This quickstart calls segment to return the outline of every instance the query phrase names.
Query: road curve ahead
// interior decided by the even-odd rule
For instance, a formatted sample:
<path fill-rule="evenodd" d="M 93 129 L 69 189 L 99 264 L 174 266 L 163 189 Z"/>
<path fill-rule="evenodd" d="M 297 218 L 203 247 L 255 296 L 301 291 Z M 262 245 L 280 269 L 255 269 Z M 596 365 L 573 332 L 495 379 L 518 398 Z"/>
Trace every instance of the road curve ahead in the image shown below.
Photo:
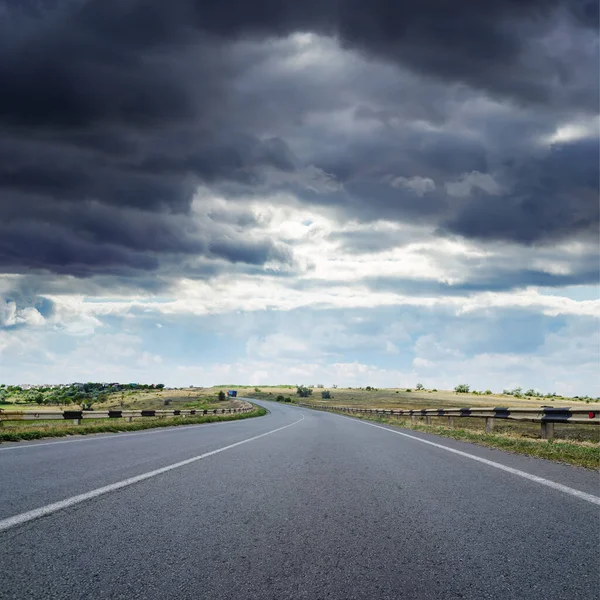
<path fill-rule="evenodd" d="M 306 599 L 313 600 L 392 599 L 597 599 L 600 594 L 600 504 L 597 473 L 427 435 L 381 427 L 337 415 L 266 402 L 270 414 L 259 419 L 113 435 L 0 446 L 0 598 L 233 599 Z"/>

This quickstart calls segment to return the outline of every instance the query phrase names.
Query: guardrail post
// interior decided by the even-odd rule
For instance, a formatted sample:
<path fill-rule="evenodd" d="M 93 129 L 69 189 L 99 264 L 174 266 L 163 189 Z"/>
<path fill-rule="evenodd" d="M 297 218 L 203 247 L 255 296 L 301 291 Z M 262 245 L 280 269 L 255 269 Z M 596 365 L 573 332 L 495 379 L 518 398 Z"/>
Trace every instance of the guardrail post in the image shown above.
<path fill-rule="evenodd" d="M 489 434 L 493 432 L 494 428 L 494 419 L 491 417 L 486 417 L 485 422 L 485 432 Z"/>
<path fill-rule="evenodd" d="M 78 425 L 82 424 L 81 423 L 81 419 L 73 419 L 73 424 Z"/>
<path fill-rule="evenodd" d="M 454 417 L 450 416 L 448 418 L 447 416 L 448 422 L 448 427 L 453 428 L 454 426 Z"/>
<path fill-rule="evenodd" d="M 554 437 L 554 423 L 550 422 L 541 422 L 541 435 L 542 439 L 552 440 Z"/>
<path fill-rule="evenodd" d="M 431 416 L 427 415 L 425 417 L 425 421 L 427 425 L 431 425 Z"/>
<path fill-rule="evenodd" d="M 413 424 L 417 422 L 417 417 L 415 415 L 411 415 L 411 421 Z"/>

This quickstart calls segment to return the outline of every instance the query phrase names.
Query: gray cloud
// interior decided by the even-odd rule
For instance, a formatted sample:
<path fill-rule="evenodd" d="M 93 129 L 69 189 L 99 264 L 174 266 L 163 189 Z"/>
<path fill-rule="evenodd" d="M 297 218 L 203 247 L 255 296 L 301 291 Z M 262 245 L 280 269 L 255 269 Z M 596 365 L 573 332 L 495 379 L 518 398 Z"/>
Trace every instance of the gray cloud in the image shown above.
<path fill-rule="evenodd" d="M 598 140 L 574 140 L 546 148 L 539 140 L 570 120 L 597 114 L 597 3 L 583 0 L 464 1 L 451 5 L 441 0 L 413 2 L 338 0 L 231 2 L 108 0 L 4 2 L 0 4 L 0 267 L 8 274 L 45 271 L 82 277 L 136 278 L 147 283 L 168 273 L 208 277 L 236 264 L 255 272 L 270 260 L 290 265 L 294 257 L 272 240 L 248 236 L 255 218 L 241 207 L 194 225 L 190 202 L 199 183 L 238 199 L 280 188 L 292 190 L 304 202 L 337 208 L 341 219 L 410 221 L 437 227 L 441 235 L 457 234 L 470 238 L 532 244 L 595 233 L 598 225 Z M 447 194 L 445 184 L 473 172 L 494 176 L 502 190 L 498 195 L 474 186 L 459 197 Z M 324 58 L 306 57 L 301 43 L 286 36 L 298 32 L 316 32 Z M 394 181 L 427 181 L 427 186 L 393 185 Z M 380 248 L 383 240 L 366 241 L 364 248 Z M 538 280 L 534 271 L 523 271 L 530 282 Z"/>
<path fill-rule="evenodd" d="M 366 278 L 362 281 L 371 289 L 379 291 L 391 291 L 405 295 L 420 296 L 464 296 L 474 292 L 504 292 L 529 286 L 552 287 L 560 287 L 585 284 L 595 285 L 598 280 L 598 269 L 592 269 L 572 275 L 554 275 L 543 271 L 532 269 L 501 271 L 484 276 L 474 276 L 465 281 L 450 284 L 437 281 L 387 277 L 376 277 Z"/>
<path fill-rule="evenodd" d="M 571 235 L 576 232 L 589 238 L 597 236 L 599 219 L 598 188 L 600 158 L 599 139 L 594 139 L 555 146 L 542 160 L 525 162 L 512 176 L 516 181 L 508 193 L 503 193 L 490 200 L 482 190 L 474 193 L 466 206 L 462 207 L 456 216 L 444 223 L 449 229 L 467 237 L 483 239 L 512 239 L 522 243 L 531 243 L 539 239 L 551 240 Z"/>

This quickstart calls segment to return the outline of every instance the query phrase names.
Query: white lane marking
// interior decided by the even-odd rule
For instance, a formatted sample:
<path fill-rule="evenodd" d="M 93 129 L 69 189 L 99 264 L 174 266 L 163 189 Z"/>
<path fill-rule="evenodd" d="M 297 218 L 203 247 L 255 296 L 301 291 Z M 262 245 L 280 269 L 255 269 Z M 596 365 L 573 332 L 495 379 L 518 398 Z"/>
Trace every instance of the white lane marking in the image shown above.
<path fill-rule="evenodd" d="M 0 520 L 0 533 L 16 526 L 76 505 L 83 502 L 137 483 L 167 472 L 187 465 L 266 436 L 290 427 L 304 420 L 303 413 L 302 418 L 292 423 L 252 437 L 200 455 L 136 476 L 57 502 L 7 518 Z"/>
<path fill-rule="evenodd" d="M 353 421 L 374 427 L 430 445 L 447 451 L 479 462 L 487 465 L 541 484 L 578 498 L 600 506 L 600 497 L 580 491 L 575 489 L 532 474 L 486 459 L 458 450 L 405 433 L 397 431 L 358 419 L 353 419 L 350 417 Z"/>
<path fill-rule="evenodd" d="M 119 438 L 126 437 L 178 431 L 184 431 L 201 427 L 206 427 L 228 423 L 241 422 L 245 420 L 242 419 L 238 420 L 227 420 L 193 425 L 171 426 L 156 428 L 152 428 L 148 430 L 129 433 L 123 432 L 111 432 L 107 434 L 89 434 L 89 436 L 71 440 L 64 440 L 29 444 L 25 442 L 15 442 L 20 445 L 5 447 L 0 447 L 0 451 L 18 450 L 36 447 L 72 443 L 96 441 L 110 439 L 114 440 L 117 434 Z"/>

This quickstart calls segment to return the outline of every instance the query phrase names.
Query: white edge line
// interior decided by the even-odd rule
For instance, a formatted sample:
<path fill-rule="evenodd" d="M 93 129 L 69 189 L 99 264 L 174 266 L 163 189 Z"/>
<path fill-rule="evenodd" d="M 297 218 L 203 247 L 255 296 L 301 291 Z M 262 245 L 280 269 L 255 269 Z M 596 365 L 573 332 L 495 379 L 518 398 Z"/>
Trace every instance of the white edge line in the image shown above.
<path fill-rule="evenodd" d="M 134 432 L 109 432 L 94 434 L 75 434 L 82 436 L 78 439 L 60 440 L 37 443 L 27 443 L 27 441 L 18 442 L 14 442 L 15 446 L 0 447 L 0 452 L 4 451 L 17 450 L 43 446 L 83 442 L 88 442 L 109 439 L 116 439 L 117 435 L 119 438 L 177 431 L 184 431 L 201 427 L 206 427 L 228 423 L 234 423 L 244 421 L 243 419 L 236 420 L 228 420 L 186 425 L 169 425 L 164 427 L 150 428 L 146 430 Z M 14 443 L 12 442 L 1 442 L 4 443 Z"/>
<path fill-rule="evenodd" d="M 81 494 L 29 511 L 7 518 L 0 520 L 0 532 L 7 530 L 41 517 L 46 516 L 89 500 L 129 486 L 167 472 L 184 466 L 258 439 L 290 427 L 304 420 L 303 413 L 302 418 L 292 423 L 223 447 L 152 471 L 136 476 Z"/>
<path fill-rule="evenodd" d="M 529 473 L 462 451 L 408 434 L 351 417 L 347 417 L 353 421 L 374 427 L 427 444 L 487 465 L 538 483 L 594 504 L 600 506 L 600 497 L 584 492 L 575 489 Z"/>

